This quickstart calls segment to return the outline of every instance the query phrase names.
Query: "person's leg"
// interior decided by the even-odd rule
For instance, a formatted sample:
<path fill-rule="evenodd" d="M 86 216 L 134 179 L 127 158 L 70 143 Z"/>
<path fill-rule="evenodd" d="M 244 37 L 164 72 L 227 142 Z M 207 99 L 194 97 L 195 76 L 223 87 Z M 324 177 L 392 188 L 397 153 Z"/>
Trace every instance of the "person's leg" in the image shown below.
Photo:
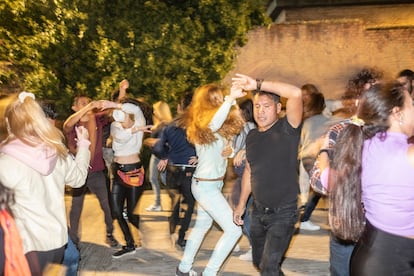
<path fill-rule="evenodd" d="M 298 177 L 300 193 L 299 197 L 300 199 L 301 205 L 305 205 L 307 200 L 309 196 L 309 187 L 310 189 L 309 180 L 309 176 L 304 167 L 304 165 L 302 161 L 300 162 L 299 163 L 299 179 Z"/>
<path fill-rule="evenodd" d="M 176 227 L 180 222 L 180 217 L 181 201 L 181 197 L 177 190 L 172 189 L 168 189 L 168 192 L 171 199 L 172 212 L 170 216 L 168 218 L 170 234 L 174 234 L 176 229 Z"/>
<path fill-rule="evenodd" d="M 139 229 L 140 217 L 135 211 L 137 205 L 142 195 L 144 190 L 144 186 L 140 186 L 138 187 L 133 187 L 127 188 L 127 192 L 126 196 L 127 200 L 127 212 L 128 218 L 131 224 L 137 229 Z"/>
<path fill-rule="evenodd" d="M 199 205 L 203 206 L 204 209 L 222 229 L 223 233 L 216 245 L 207 265 L 203 272 L 203 276 L 217 275 L 219 270 L 239 239 L 242 233 L 241 227 L 234 224 L 233 219 L 233 211 L 228 202 L 224 197 L 221 190 L 224 182 L 220 181 L 216 182 L 205 183 L 199 182 L 201 187 L 204 191 L 203 193 L 209 194 L 208 198 L 204 197 L 198 199 Z"/>
<path fill-rule="evenodd" d="M 106 168 L 105 168 L 104 172 L 106 181 L 107 191 L 108 196 L 107 197 L 109 201 L 109 206 L 111 211 L 111 215 L 113 219 L 115 219 L 114 215 L 112 213 L 112 204 L 111 193 L 113 178 L 111 167 L 111 166 L 113 159 L 114 154 L 112 148 L 109 148 L 103 147 L 103 156 L 105 163 Z"/>
<path fill-rule="evenodd" d="M 248 240 L 250 247 L 248 251 L 238 256 L 240 260 L 248 261 L 252 261 L 252 253 L 251 238 L 250 234 L 251 218 L 251 209 L 253 201 L 253 196 L 249 196 L 246 206 L 245 212 L 243 218 L 244 224 L 243 222 L 242 229 L 243 233 L 246 237 Z"/>
<path fill-rule="evenodd" d="M 69 235 L 74 243 L 79 246 L 80 239 L 78 234 L 80 218 L 83 207 L 85 192 L 86 194 L 87 184 L 86 184 L 85 185 L 79 188 L 73 188 L 72 191 L 72 199 L 71 208 L 69 214 L 69 222 L 70 226 Z M 86 183 L 87 183 L 88 179 L 87 178 Z M 89 174 L 88 177 L 89 179 Z"/>
<path fill-rule="evenodd" d="M 303 215 L 301 219 L 301 222 L 305 222 L 309 220 L 311 216 L 312 213 L 316 207 L 321 197 L 321 195 L 315 192 L 311 189 L 310 194 L 310 196 L 305 206 L 305 209 Z"/>
<path fill-rule="evenodd" d="M 161 211 L 160 204 L 160 189 L 159 176 L 159 172 L 157 166 L 159 159 L 153 153 L 150 158 L 149 165 L 149 181 L 150 181 L 155 198 L 154 200 L 154 204 L 153 204 L 146 208 L 147 211 Z"/>
<path fill-rule="evenodd" d="M 180 191 L 187 205 L 187 208 L 181 221 L 181 226 L 179 230 L 179 234 L 177 242 L 181 247 L 185 246 L 185 235 L 190 225 L 195 204 L 195 200 L 191 190 L 192 175 L 194 170 L 192 169 L 186 169 L 186 171 L 181 172 L 180 183 L 181 183 L 180 187 Z"/>
<path fill-rule="evenodd" d="M 243 231 L 243 232 L 246 236 L 248 240 L 250 245 L 251 245 L 250 229 L 251 223 L 251 210 L 253 202 L 253 196 L 249 196 L 246 206 L 245 212 L 244 215 L 244 220 L 243 218 L 244 223 L 242 227 Z"/>
<path fill-rule="evenodd" d="M 112 202 L 113 203 L 112 208 L 113 208 L 112 212 L 117 220 L 125 239 L 126 243 L 131 242 L 131 234 L 127 222 L 124 217 L 123 214 L 124 205 L 126 197 L 126 187 L 122 183 L 122 181 L 116 172 L 117 167 L 114 163 L 113 167 L 113 171 L 114 179 L 111 192 Z"/>
<path fill-rule="evenodd" d="M 171 200 L 171 207 L 172 213 L 168 218 L 170 234 L 174 234 L 176 227 L 180 221 L 181 197 L 179 191 L 181 188 L 182 171 L 179 167 L 168 165 L 166 171 L 166 175 L 167 191 Z M 191 186 L 191 177 L 189 181 L 189 186 Z"/>
<path fill-rule="evenodd" d="M 210 228 L 212 224 L 213 220 L 200 204 L 197 209 L 197 215 L 195 224 L 188 238 L 185 248 L 184 253 L 178 268 L 180 271 L 185 273 L 190 271 L 192 267 L 194 260 L 196 254 L 199 249 L 202 242 L 207 232 Z M 210 195 L 203 192 L 203 190 L 198 188 L 198 185 L 196 185 L 194 180 L 192 184 L 192 188 L 193 194 L 197 201 L 201 198 L 206 197 L 207 201 Z"/>
<path fill-rule="evenodd" d="M 262 259 L 260 265 L 260 271 L 262 276 L 280 275 L 284 275 L 281 269 L 283 258 L 292 238 L 295 229 L 295 225 L 298 219 L 298 213 L 296 201 L 295 204 L 290 204 L 274 210 L 263 217 L 262 221 L 267 230 L 265 244 L 264 246 Z"/>
<path fill-rule="evenodd" d="M 262 222 L 263 212 L 257 208 L 254 202 L 251 215 L 250 234 L 252 250 L 252 257 L 253 265 L 258 269 L 259 269 L 262 258 L 266 237 L 266 230 Z"/>
<path fill-rule="evenodd" d="M 338 239 L 331 234 L 330 239 L 330 259 L 329 257 L 330 265 L 330 270 L 331 276 L 350 276 L 350 261 L 353 250 L 355 246 L 353 243 L 347 242 L 342 241 Z"/>
<path fill-rule="evenodd" d="M 108 234 L 112 234 L 113 232 L 113 222 L 110 209 L 109 200 L 107 196 L 107 189 L 105 184 L 104 186 L 105 180 L 105 176 L 102 170 L 99 172 L 95 172 L 90 175 L 90 179 L 88 183 L 88 187 L 92 193 L 94 193 L 97 197 L 101 208 L 104 213 L 104 219 L 106 227 L 106 233 Z"/>
<path fill-rule="evenodd" d="M 62 264 L 62 260 L 63 260 L 65 250 L 65 246 L 63 246 L 56 249 L 45 251 L 32 251 L 25 254 L 29 264 L 30 269 L 32 273 L 32 275 L 41 276 L 47 267 L 48 264 Z M 41 273 L 38 272 L 41 271 Z"/>
<path fill-rule="evenodd" d="M 105 176 L 103 171 L 99 172 L 95 172 L 90 174 L 89 178 L 88 187 L 92 193 L 96 195 L 101 208 L 104 214 L 104 219 L 106 227 L 106 238 L 105 242 L 112 247 L 117 247 L 119 243 L 114 237 L 113 234 L 114 227 L 113 226 L 113 215 L 110 207 L 107 188 L 105 184 Z"/>
<path fill-rule="evenodd" d="M 69 236 L 67 245 L 65 249 L 64 256 L 62 264 L 66 266 L 67 267 L 66 276 L 76 276 L 77 274 L 79 264 L 80 256 L 79 250 L 77 249 L 75 245 L 72 241 L 70 237 Z"/>

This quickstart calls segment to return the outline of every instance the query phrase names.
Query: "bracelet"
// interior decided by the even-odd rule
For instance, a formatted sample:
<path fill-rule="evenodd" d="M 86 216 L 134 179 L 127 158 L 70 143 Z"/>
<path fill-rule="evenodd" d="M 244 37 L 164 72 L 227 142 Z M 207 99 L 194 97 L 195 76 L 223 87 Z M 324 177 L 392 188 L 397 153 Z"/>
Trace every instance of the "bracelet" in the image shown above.
<path fill-rule="evenodd" d="M 256 86 L 256 91 L 261 91 L 261 87 L 264 80 L 265 79 L 256 79 L 256 83 L 257 87 Z"/>

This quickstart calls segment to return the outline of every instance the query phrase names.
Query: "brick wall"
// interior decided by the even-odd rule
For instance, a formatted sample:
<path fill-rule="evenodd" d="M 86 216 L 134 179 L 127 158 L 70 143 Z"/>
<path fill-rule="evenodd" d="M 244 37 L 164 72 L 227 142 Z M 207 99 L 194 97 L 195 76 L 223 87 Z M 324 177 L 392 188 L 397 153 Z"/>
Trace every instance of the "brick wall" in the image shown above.
<path fill-rule="evenodd" d="M 404 20 L 404 25 L 391 23 L 396 19 L 394 7 L 387 20 L 383 19 L 387 11 L 383 9 L 379 17 L 386 25 L 376 20 L 375 25 L 360 18 L 348 18 L 345 13 L 342 18 L 331 18 L 327 20 L 318 20 L 274 24 L 268 28 L 259 28 L 250 32 L 248 43 L 240 49 L 235 67 L 225 78 L 225 83 L 229 83 L 231 77 L 236 72 L 244 73 L 256 77 L 262 77 L 268 79 L 278 79 L 300 86 L 306 83 L 312 83 L 317 85 L 328 99 L 337 99 L 342 93 L 348 78 L 364 66 L 374 66 L 380 68 L 390 78 L 394 78 L 400 70 L 408 68 L 414 70 L 414 21 Z M 414 6 L 409 5 L 402 10 L 412 9 L 410 14 L 414 14 Z M 371 9 L 371 13 L 376 11 Z M 336 12 L 331 14 L 341 14 Z"/>

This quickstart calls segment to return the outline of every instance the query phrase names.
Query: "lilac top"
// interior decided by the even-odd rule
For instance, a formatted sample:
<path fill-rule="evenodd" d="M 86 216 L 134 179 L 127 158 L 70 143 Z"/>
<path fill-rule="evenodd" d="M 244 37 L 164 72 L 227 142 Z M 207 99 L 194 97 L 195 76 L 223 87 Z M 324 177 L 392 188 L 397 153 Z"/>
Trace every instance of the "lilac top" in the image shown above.
<path fill-rule="evenodd" d="M 362 198 L 366 213 L 366 218 L 376 227 L 386 232 L 402 236 L 414 236 L 414 167 L 409 163 L 407 153 L 408 149 L 407 136 L 401 133 L 393 133 L 387 132 L 386 140 L 381 140 L 378 134 L 374 137 L 364 142 L 362 165 Z"/>

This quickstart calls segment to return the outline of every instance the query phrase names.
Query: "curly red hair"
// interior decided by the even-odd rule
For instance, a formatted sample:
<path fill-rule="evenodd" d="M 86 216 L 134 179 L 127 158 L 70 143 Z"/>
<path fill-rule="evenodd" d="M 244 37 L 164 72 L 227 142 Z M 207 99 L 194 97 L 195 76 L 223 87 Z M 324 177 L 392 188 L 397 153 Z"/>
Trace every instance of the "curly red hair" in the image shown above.
<path fill-rule="evenodd" d="M 210 122 L 217 111 L 223 103 L 224 88 L 215 84 L 208 84 L 200 87 L 196 90 L 191 103 L 186 112 L 185 116 L 185 124 L 187 132 L 187 137 L 190 142 L 194 144 L 209 144 L 217 140 L 213 132 L 209 127 Z M 243 127 L 244 122 L 240 114 L 236 109 L 232 108 L 221 128 L 217 132 L 217 133 L 227 139 L 231 139 L 235 135 L 239 133 Z"/>

